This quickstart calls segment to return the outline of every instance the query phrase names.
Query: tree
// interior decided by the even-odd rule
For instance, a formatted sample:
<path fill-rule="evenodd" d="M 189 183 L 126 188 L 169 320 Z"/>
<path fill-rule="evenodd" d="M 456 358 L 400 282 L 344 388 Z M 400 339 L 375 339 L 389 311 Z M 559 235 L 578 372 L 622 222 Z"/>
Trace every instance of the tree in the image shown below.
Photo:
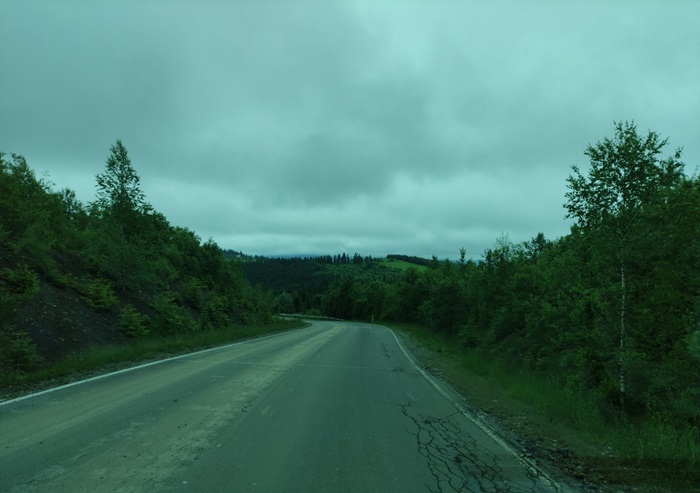
<path fill-rule="evenodd" d="M 583 175 L 577 166 L 572 166 L 573 172 L 567 179 L 569 191 L 566 195 L 567 218 L 573 218 L 585 232 L 597 232 L 614 250 L 613 258 L 619 273 L 619 380 L 620 402 L 624 407 L 625 387 L 625 366 L 624 353 L 627 334 L 626 321 L 628 306 L 628 281 L 627 274 L 630 255 L 630 235 L 644 209 L 660 199 L 663 191 L 679 183 L 683 176 L 683 165 L 681 161 L 681 149 L 677 149 L 670 157 L 660 160 L 659 155 L 669 139 L 661 140 L 656 132 L 649 131 L 646 137 L 639 135 L 634 122 L 616 122 L 614 139 L 607 138 L 593 146 L 589 145 L 584 153 L 590 158 L 590 169 L 587 176 Z"/>
<path fill-rule="evenodd" d="M 106 168 L 104 172 L 96 176 L 97 184 L 97 204 L 100 210 L 112 217 L 124 230 L 125 234 L 135 233 L 137 218 L 149 208 L 144 195 L 140 188 L 140 179 L 132 165 L 126 149 L 119 139 L 110 149 L 111 153 L 106 163 Z"/>
<path fill-rule="evenodd" d="M 276 313 L 294 313 L 295 309 L 293 299 L 290 293 L 284 292 L 276 296 L 273 301 L 273 311 Z"/>

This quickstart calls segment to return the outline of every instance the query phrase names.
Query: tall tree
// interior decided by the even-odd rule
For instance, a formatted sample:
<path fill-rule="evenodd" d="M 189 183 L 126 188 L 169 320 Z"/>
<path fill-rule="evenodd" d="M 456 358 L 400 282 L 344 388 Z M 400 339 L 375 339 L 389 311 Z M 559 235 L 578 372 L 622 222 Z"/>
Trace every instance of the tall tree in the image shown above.
<path fill-rule="evenodd" d="M 133 233 L 138 216 L 145 212 L 148 208 L 144 195 L 140 187 L 140 179 L 132 165 L 126 149 L 120 139 L 110 149 L 111 153 L 106 163 L 106 168 L 104 172 L 96 176 L 97 198 L 97 204 L 100 209 L 105 212 L 121 226 L 126 234 Z"/>
<path fill-rule="evenodd" d="M 630 258 L 630 238 L 632 231 L 645 208 L 660 198 L 663 191 L 679 183 L 683 177 L 683 164 L 681 160 L 681 149 L 677 149 L 670 157 L 661 160 L 659 156 L 668 139 L 661 140 L 658 134 L 650 130 L 646 136 L 638 134 L 635 122 L 615 122 L 615 136 L 587 147 L 585 153 L 590 159 L 590 167 L 587 177 L 574 165 L 572 174 L 567 179 L 569 191 L 566 195 L 567 218 L 572 218 L 586 231 L 601 234 L 614 248 L 614 259 L 619 275 L 619 384 L 621 406 L 624 406 L 625 388 L 625 344 L 627 336 L 626 322 L 628 309 L 628 266 Z"/>

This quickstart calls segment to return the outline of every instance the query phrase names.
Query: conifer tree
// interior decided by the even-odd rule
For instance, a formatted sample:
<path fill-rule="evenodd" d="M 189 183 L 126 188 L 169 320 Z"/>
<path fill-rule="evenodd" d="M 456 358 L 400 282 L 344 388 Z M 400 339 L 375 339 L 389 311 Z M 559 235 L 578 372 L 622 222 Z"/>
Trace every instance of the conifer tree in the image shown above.
<path fill-rule="evenodd" d="M 132 165 L 126 149 L 120 139 L 110 149 L 111 153 L 106 163 L 106 170 L 96 176 L 97 185 L 97 199 L 96 203 L 99 209 L 123 228 L 124 233 L 128 235 L 135 233 L 137 218 L 146 211 L 148 207 L 143 193 L 140 187 L 140 179 Z"/>

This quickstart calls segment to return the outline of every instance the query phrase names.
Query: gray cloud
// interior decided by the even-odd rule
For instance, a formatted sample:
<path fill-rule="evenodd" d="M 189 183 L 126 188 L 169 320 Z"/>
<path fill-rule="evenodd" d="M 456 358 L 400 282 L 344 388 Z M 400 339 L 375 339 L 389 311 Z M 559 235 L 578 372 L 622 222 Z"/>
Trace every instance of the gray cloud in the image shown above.
<path fill-rule="evenodd" d="M 48 172 L 58 187 L 73 187 L 84 201 L 94 197 L 94 175 L 102 170 L 110 145 L 119 137 L 127 146 L 149 200 L 175 224 L 186 226 L 226 247 L 258 254 L 326 253 L 342 250 L 381 255 L 391 252 L 455 257 L 460 246 L 477 256 L 503 232 L 520 242 L 542 231 L 551 238 L 568 232 L 562 206 L 570 165 L 585 164 L 584 147 L 611 134 L 613 120 L 635 119 L 641 131 L 655 130 L 683 147 L 690 173 L 699 165 L 700 105 L 700 7 L 691 1 L 627 3 L 552 2 L 259 2 L 234 2 L 52 2 L 46 1 L 4 2 L 0 8 L 0 150 L 24 154 L 35 169 Z"/>

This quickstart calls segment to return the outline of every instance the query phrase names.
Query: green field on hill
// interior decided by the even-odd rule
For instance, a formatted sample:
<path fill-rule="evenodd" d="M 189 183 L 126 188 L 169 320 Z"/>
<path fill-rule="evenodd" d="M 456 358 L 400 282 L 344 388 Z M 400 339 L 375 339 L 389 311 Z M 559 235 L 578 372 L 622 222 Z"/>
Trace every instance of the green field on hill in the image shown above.
<path fill-rule="evenodd" d="M 379 261 L 382 266 L 393 269 L 404 271 L 408 270 L 412 268 L 418 271 L 422 271 L 428 268 L 425 266 L 416 264 L 400 260 L 388 258 L 384 258 Z"/>

